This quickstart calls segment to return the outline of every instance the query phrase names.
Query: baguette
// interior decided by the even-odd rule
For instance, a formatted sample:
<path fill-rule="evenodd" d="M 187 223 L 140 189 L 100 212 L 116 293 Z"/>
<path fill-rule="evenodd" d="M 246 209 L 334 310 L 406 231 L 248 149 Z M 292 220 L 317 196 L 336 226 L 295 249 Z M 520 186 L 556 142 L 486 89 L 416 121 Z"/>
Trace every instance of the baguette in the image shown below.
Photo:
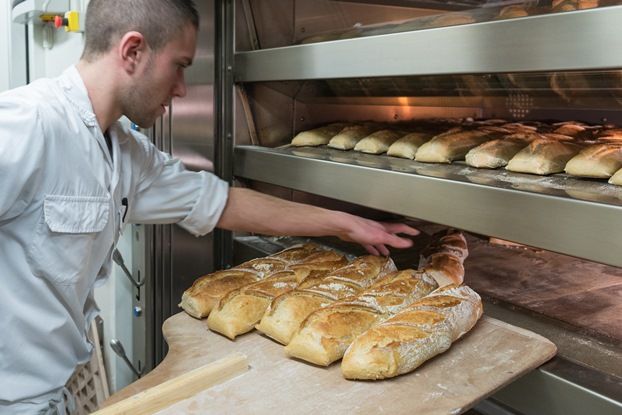
<path fill-rule="evenodd" d="M 348 260 L 343 256 L 332 251 L 326 251 L 309 256 L 309 262 L 292 265 L 287 270 L 278 272 L 265 279 L 235 290 L 231 291 L 221 298 L 217 306 L 213 308 L 207 320 L 208 327 L 212 330 L 220 333 L 233 340 L 237 336 L 252 330 L 264 314 L 271 301 L 277 296 L 295 288 L 307 277 L 318 278 L 346 265 Z"/>
<path fill-rule="evenodd" d="M 428 294 L 438 286 L 434 279 L 424 273 L 409 269 L 391 273 L 356 297 L 340 301 L 315 311 L 308 316 L 285 349 L 288 355 L 319 365 L 327 366 L 342 357 L 346 349 L 354 338 L 377 323 L 390 317 L 410 304 Z"/>
<path fill-rule="evenodd" d="M 451 134 L 444 134 L 436 136 L 419 148 L 416 153 L 415 160 L 421 162 L 446 163 L 450 163 L 455 160 L 463 159 L 469 150 L 482 144 L 487 141 L 499 138 L 501 132 L 494 127 L 482 127 L 484 128 L 474 130 L 462 131 Z"/>
<path fill-rule="evenodd" d="M 354 125 L 343 128 L 338 134 L 331 138 L 328 144 L 328 147 L 344 150 L 352 150 L 358 142 L 362 139 L 375 131 L 380 129 L 379 127 L 372 124 L 364 124 L 362 125 Z"/>
<path fill-rule="evenodd" d="M 256 328 L 268 336 L 283 344 L 288 344 L 294 334 L 306 317 L 314 311 L 344 298 L 356 295 L 373 284 L 388 273 L 396 270 L 395 265 L 390 258 L 378 257 L 369 255 L 358 258 L 346 266 L 335 271 L 324 277 L 308 277 L 294 290 L 290 291 L 275 298 L 270 305 Z"/>
<path fill-rule="evenodd" d="M 393 377 L 413 371 L 424 362 L 449 349 L 453 342 L 472 329 L 482 314 L 482 304 L 479 295 L 467 286 L 450 285 L 438 289 L 428 296 L 414 303 L 393 317 L 368 330 L 356 338 L 344 354 L 341 366 L 343 376 L 348 379 L 369 379 L 373 380 Z"/>
<path fill-rule="evenodd" d="M 440 287 L 451 284 L 462 284 L 465 272 L 463 264 L 468 255 L 468 251 L 466 239 L 461 232 L 454 230 L 447 230 L 436 235 L 437 241 L 429 246 L 422 252 L 419 264 L 420 269 L 433 278 Z"/>
<path fill-rule="evenodd" d="M 391 145 L 387 151 L 387 155 L 409 159 L 413 160 L 419 147 L 431 139 L 431 135 L 427 133 L 417 132 L 413 132 L 400 138 Z"/>
<path fill-rule="evenodd" d="M 608 183 L 615 185 L 617 185 L 622 186 L 622 169 L 620 169 L 609 179 Z"/>
<path fill-rule="evenodd" d="M 505 168 L 510 171 L 543 175 L 563 172 L 566 163 L 580 151 L 581 147 L 575 143 L 560 140 L 542 139 L 536 139 L 512 158 Z"/>
<path fill-rule="evenodd" d="M 333 136 L 337 135 L 348 124 L 342 123 L 333 123 L 328 125 L 299 133 L 292 139 L 291 146 L 318 146 L 327 144 Z"/>
<path fill-rule="evenodd" d="M 373 133 L 362 139 L 355 145 L 354 150 L 360 152 L 372 154 L 378 154 L 385 153 L 393 143 L 401 137 L 407 134 L 406 132 L 385 129 Z"/>
<path fill-rule="evenodd" d="M 493 169 L 506 166 L 509 160 L 532 141 L 540 136 L 536 133 L 527 134 L 521 133 L 511 135 L 507 137 L 486 142 L 470 150 L 465 156 L 466 164 L 473 167 L 480 168 L 488 168 Z"/>
<path fill-rule="evenodd" d="M 207 316 L 222 296 L 231 291 L 260 280 L 276 272 L 284 270 L 288 267 L 322 251 L 320 246 L 315 244 L 305 244 L 292 247 L 265 258 L 253 259 L 228 270 L 219 271 L 199 277 L 183 294 L 179 305 L 190 315 L 199 319 Z"/>
<path fill-rule="evenodd" d="M 575 176 L 597 178 L 609 178 L 618 170 L 622 167 L 622 145 L 606 144 L 595 144 L 584 149 L 576 156 L 569 160 L 565 167 L 566 173 Z"/>

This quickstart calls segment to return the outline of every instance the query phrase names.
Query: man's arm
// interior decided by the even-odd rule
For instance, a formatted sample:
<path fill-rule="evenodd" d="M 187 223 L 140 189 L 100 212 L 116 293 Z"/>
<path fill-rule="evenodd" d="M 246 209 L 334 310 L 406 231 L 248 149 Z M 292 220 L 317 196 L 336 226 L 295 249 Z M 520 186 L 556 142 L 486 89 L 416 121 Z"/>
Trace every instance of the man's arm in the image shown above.
<path fill-rule="evenodd" d="M 343 240 L 359 243 L 369 252 L 376 255 L 389 255 L 386 245 L 398 248 L 406 248 L 412 245 L 412 240 L 396 236 L 397 233 L 416 235 L 420 232 L 404 224 L 395 224 L 381 223 L 345 213 L 293 202 L 266 195 L 249 189 L 239 188 L 230 188 L 228 200 L 217 226 L 225 230 L 243 231 L 271 235 L 307 236 L 336 236 Z"/>

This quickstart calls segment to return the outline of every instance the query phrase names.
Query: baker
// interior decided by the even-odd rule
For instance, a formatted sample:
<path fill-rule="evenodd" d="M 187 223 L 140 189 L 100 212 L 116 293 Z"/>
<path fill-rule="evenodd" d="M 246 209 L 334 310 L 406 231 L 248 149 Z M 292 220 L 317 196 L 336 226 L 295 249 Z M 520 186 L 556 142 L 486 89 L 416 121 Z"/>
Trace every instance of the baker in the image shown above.
<path fill-rule="evenodd" d="M 361 244 L 371 253 L 388 255 L 387 246 L 402 248 L 410 246 L 411 241 L 396 234 L 416 235 L 418 231 L 403 224 L 384 224 L 348 214 L 282 200 L 241 188 L 232 188 L 210 172 L 188 172 L 181 162 L 158 150 L 143 135 L 117 122 L 123 115 L 141 127 L 150 127 L 165 111 L 170 99 L 185 96 L 184 69 L 192 64 L 197 38 L 199 16 L 191 0 L 90 0 L 86 17 L 85 47 L 79 62 L 54 79 L 42 79 L 0 95 L 0 358 L 0 413 L 66 414 L 63 401 L 64 386 L 78 364 L 88 361 L 93 349 L 85 333 L 98 310 L 93 293 L 94 285 L 104 283 L 111 271 L 111 254 L 123 227 L 129 223 L 177 223 L 192 234 L 203 235 L 216 228 L 276 235 L 334 236 Z"/>

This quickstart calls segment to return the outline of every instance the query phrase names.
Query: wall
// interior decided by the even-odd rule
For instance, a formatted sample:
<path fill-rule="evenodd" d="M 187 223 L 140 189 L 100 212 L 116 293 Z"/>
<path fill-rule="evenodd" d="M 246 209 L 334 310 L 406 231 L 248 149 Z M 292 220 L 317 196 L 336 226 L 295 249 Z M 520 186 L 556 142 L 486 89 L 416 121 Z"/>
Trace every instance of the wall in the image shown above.
<path fill-rule="evenodd" d="M 31 81 L 43 77 L 55 77 L 68 67 L 78 61 L 82 51 L 84 41 L 82 33 L 67 33 L 63 30 L 54 30 L 52 48 L 43 45 L 48 41 L 45 37 L 43 26 L 39 25 L 29 24 L 27 28 L 21 24 L 11 23 L 10 1 L 2 0 L 0 6 L 0 92 L 26 84 L 27 72 Z M 95 289 L 95 296 L 101 310 L 101 316 L 104 320 L 104 351 L 111 392 L 120 389 L 134 380 L 134 375 L 121 359 L 116 356 L 109 346 L 110 339 L 117 338 L 121 340 L 131 361 L 132 349 L 132 287 L 120 268 L 114 265 L 112 277 L 102 286 Z M 127 228 L 118 245 L 125 259 L 126 266 L 132 270 L 131 251 L 131 228 Z M 84 11 L 89 0 L 79 1 L 73 0 L 69 3 L 73 10 Z M 28 43 L 28 53 L 26 53 L 26 38 Z"/>

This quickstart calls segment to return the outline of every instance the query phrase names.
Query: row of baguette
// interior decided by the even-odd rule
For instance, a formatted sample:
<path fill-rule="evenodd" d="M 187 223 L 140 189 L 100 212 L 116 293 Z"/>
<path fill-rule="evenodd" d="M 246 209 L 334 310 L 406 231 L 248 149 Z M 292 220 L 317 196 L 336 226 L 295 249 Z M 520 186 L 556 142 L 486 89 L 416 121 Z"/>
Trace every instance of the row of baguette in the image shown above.
<path fill-rule="evenodd" d="M 526 123 L 509 123 L 503 120 L 488 120 L 479 122 L 459 123 L 448 120 L 444 122 L 423 122 L 401 129 L 366 121 L 358 124 L 334 123 L 297 134 L 291 142 L 292 146 L 318 146 L 322 145 L 341 150 L 352 150 L 370 154 L 381 154 L 410 159 L 426 163 L 448 163 L 464 159 L 469 166 L 489 169 L 504 168 L 510 171 L 543 175 L 565 172 L 573 176 L 602 179 L 608 179 L 611 184 L 622 185 L 622 130 L 611 126 L 591 126 L 578 122 L 550 124 L 536 122 Z"/>
<path fill-rule="evenodd" d="M 482 315 L 481 298 L 471 289 L 462 283 L 464 276 L 463 262 L 468 254 L 466 240 L 459 231 L 438 234 L 422 254 L 419 268 L 398 271 L 390 258 L 371 256 L 358 257 L 351 262 L 338 253 L 310 244 L 294 247 L 265 258 L 256 259 L 229 270 L 221 271 L 201 277 L 183 295 L 181 305 L 187 313 L 199 319 L 208 315 L 207 323 L 209 328 L 232 339 L 255 328 L 266 335 L 283 344 L 288 355 L 320 365 L 328 365 L 342 358 L 342 374 L 349 379 L 382 379 L 410 372 L 427 360 L 447 350 L 451 344 L 471 329 Z"/>
<path fill-rule="evenodd" d="M 479 8 L 472 13 L 468 12 L 453 12 L 419 17 L 398 23 L 391 23 L 383 25 L 373 24 L 369 26 L 358 25 L 345 31 L 318 34 L 302 39 L 301 44 L 351 38 L 357 37 L 425 29 L 467 24 L 491 20 L 499 20 L 545 14 L 588 9 L 599 7 L 599 0 L 553 0 L 549 2 L 540 2 L 545 4 L 537 4 L 538 2 L 531 2 L 527 5 L 521 4 L 510 5 L 499 9 L 497 14 L 497 8 L 493 7 Z"/>

